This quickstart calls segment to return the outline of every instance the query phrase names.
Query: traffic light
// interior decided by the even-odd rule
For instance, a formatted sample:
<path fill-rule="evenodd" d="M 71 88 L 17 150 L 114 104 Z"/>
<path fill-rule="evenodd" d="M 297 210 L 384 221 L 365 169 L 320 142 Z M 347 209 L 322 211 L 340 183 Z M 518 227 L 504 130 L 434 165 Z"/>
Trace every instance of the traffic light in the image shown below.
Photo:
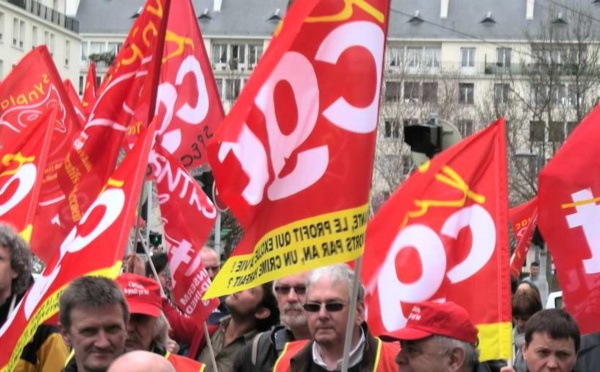
<path fill-rule="evenodd" d="M 404 141 L 410 146 L 412 151 L 425 154 L 430 159 L 442 150 L 442 128 L 440 125 L 433 123 L 427 123 L 425 124 L 418 124 L 406 126 L 404 128 Z"/>
<path fill-rule="evenodd" d="M 149 237 L 149 239 L 150 245 L 154 246 L 158 246 L 159 245 L 162 243 L 162 236 L 160 233 L 154 232 L 150 232 Z"/>

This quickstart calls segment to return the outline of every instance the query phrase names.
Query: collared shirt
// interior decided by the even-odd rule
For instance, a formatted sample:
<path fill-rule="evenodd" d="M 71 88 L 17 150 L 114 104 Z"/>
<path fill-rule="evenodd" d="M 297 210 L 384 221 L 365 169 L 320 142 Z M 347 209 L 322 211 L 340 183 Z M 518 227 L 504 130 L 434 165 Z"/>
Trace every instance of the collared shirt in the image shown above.
<path fill-rule="evenodd" d="M 349 368 L 354 366 L 361 362 L 363 355 L 364 349 L 366 342 L 364 331 L 360 328 L 361 332 L 361 336 L 357 345 L 350 351 L 349 358 L 349 362 L 348 366 Z M 312 350 L 312 354 L 314 363 L 320 366 L 329 371 L 340 371 L 342 366 L 342 359 L 338 360 L 334 369 L 329 369 L 327 365 L 321 357 L 319 347 L 317 343 L 313 342 Z"/>
<path fill-rule="evenodd" d="M 233 371 L 234 362 L 238 353 L 242 351 L 246 343 L 250 342 L 254 336 L 258 333 L 256 329 L 254 329 L 239 337 L 234 340 L 227 345 L 224 346 L 225 332 L 231 320 L 229 316 L 220 321 L 219 328 L 211 337 L 211 341 L 216 361 L 218 372 L 229 372 Z M 214 372 L 210 352 L 208 346 L 205 346 L 201 351 L 197 360 L 206 365 L 205 372 Z"/>

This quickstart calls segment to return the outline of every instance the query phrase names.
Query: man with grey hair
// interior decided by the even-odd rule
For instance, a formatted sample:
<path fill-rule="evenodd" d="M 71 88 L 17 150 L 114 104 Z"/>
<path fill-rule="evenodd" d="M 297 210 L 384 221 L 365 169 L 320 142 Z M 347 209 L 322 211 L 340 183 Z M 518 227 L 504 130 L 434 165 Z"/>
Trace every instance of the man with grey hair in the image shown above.
<path fill-rule="evenodd" d="M 355 277 L 354 271 L 344 264 L 338 264 L 313 270 L 307 277 L 305 310 L 312 341 L 303 340 L 289 343 L 274 366 L 274 371 L 340 371 L 343 357 L 346 328 L 350 314 L 354 312 L 354 320 L 351 336 L 351 345 L 349 355 L 349 371 L 389 371 L 396 368 L 394 358 L 398 351 L 398 345 L 393 343 L 385 343 L 373 336 L 363 324 L 365 317 L 364 290 L 359 280 L 359 288 L 356 306 L 350 309 L 353 282 L 360 279 Z"/>
<path fill-rule="evenodd" d="M 309 274 L 305 272 L 278 279 L 273 282 L 273 290 L 277 301 L 280 314 L 280 325 L 271 330 L 256 335 L 251 342 L 247 344 L 237 357 L 234 366 L 234 372 L 247 372 L 270 371 L 287 343 L 292 341 L 310 339 L 310 334 L 307 323 L 307 317 L 303 307 L 306 297 L 306 280 Z"/>
<path fill-rule="evenodd" d="M 59 316 L 61 332 L 66 342 L 74 350 L 74 356 L 63 370 L 67 372 L 99 372 L 106 371 L 111 363 L 124 352 L 127 333 L 126 326 L 129 320 L 130 315 L 126 301 L 122 292 L 115 282 L 108 278 L 100 277 L 84 276 L 73 280 L 61 295 L 59 302 Z"/>
<path fill-rule="evenodd" d="M 14 310 L 25 294 L 32 281 L 32 256 L 27 244 L 12 227 L 0 223 L 0 328 L 7 320 L 10 313 Z M 68 355 L 68 350 L 56 327 L 46 324 L 41 324 L 37 329 L 30 342 L 25 346 L 15 368 L 19 371 L 46 371 L 59 370 L 63 367 Z"/>
<path fill-rule="evenodd" d="M 452 302 L 439 303 L 435 302 L 424 302 L 415 304 L 407 320 L 406 326 L 389 335 L 381 337 L 400 341 L 401 349 L 396 358 L 400 371 L 407 372 L 439 372 L 454 371 L 458 372 L 489 371 L 488 366 L 480 364 L 478 360 L 478 352 L 476 348 L 478 331 L 471 321 L 469 315 L 465 309 Z"/>

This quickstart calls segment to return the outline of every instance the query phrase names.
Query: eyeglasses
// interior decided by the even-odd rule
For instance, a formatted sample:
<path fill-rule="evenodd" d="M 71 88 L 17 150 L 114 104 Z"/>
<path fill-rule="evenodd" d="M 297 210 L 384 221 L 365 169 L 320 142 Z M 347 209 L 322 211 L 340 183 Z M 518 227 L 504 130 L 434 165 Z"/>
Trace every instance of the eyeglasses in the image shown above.
<path fill-rule="evenodd" d="M 305 295 L 306 293 L 306 286 L 302 285 L 294 286 L 284 285 L 280 285 L 282 286 L 277 286 L 274 288 L 276 293 L 282 295 L 288 295 L 292 289 L 293 289 L 296 294 L 299 295 Z"/>
<path fill-rule="evenodd" d="M 304 310 L 308 312 L 315 313 L 320 311 L 324 305 L 326 312 L 339 312 L 344 308 L 345 304 L 340 302 L 329 302 L 325 303 L 315 302 L 308 302 L 303 305 Z"/>
<path fill-rule="evenodd" d="M 218 270 L 219 272 L 220 266 L 216 265 L 218 266 L 205 266 L 205 270 L 208 272 L 209 271 L 217 272 Z"/>

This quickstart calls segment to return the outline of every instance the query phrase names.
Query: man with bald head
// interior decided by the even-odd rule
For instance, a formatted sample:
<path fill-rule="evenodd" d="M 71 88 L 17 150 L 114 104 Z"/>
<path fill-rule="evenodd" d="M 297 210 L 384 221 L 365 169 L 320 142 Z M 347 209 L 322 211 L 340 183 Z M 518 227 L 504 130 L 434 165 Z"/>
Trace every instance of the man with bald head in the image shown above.
<path fill-rule="evenodd" d="M 138 350 L 126 353 L 118 358 L 112 363 L 107 372 L 174 372 L 176 371 L 175 367 L 164 358 L 157 354 L 147 351 Z"/>

